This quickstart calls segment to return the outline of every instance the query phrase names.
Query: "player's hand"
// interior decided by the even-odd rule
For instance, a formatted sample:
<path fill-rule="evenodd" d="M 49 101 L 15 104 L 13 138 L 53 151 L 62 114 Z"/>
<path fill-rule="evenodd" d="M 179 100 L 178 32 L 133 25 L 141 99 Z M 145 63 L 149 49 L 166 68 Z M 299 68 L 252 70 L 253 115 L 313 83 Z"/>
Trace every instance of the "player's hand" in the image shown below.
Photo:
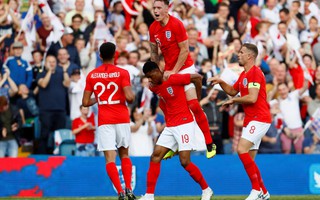
<path fill-rule="evenodd" d="M 220 84 L 221 79 L 219 77 L 215 76 L 216 77 L 211 77 L 207 79 L 207 82 L 211 82 L 211 86 L 212 85 Z"/>
<path fill-rule="evenodd" d="M 4 128 L 2 130 L 2 136 L 4 139 L 7 135 L 7 130 L 8 129 Z"/>
<path fill-rule="evenodd" d="M 164 80 L 168 80 L 170 76 L 171 75 L 175 73 L 172 71 L 165 71 L 163 77 Z"/>
<path fill-rule="evenodd" d="M 233 99 L 230 99 L 228 100 L 221 105 L 224 107 L 230 105 L 232 105 L 234 103 Z"/>

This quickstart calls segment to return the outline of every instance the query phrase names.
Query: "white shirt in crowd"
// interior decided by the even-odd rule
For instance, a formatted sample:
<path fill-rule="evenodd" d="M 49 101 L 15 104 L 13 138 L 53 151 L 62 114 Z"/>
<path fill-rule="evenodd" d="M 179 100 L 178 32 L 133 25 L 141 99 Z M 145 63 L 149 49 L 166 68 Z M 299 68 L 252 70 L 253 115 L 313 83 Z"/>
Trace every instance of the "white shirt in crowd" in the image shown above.
<path fill-rule="evenodd" d="M 148 124 L 146 121 L 146 123 L 140 126 L 140 127 L 136 132 L 132 133 L 131 134 L 131 139 L 129 151 L 129 155 L 132 156 L 151 156 L 151 155 L 153 152 L 154 145 L 153 144 L 153 134 L 148 135 Z M 135 123 L 131 122 L 131 126 L 132 125 Z M 152 122 L 153 124 L 155 123 L 153 122 Z"/>

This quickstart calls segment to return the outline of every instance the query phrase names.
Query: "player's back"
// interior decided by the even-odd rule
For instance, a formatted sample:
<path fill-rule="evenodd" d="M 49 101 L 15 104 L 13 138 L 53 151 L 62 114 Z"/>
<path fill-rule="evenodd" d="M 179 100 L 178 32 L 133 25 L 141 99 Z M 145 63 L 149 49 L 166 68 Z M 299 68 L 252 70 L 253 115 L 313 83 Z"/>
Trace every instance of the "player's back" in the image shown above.
<path fill-rule="evenodd" d="M 187 103 L 184 89 L 184 85 L 190 83 L 190 74 L 174 74 L 176 75 L 171 75 L 168 81 L 164 81 L 161 85 L 149 88 L 159 96 L 164 103 L 165 107 L 164 112 L 167 127 L 182 125 L 193 121 L 193 117 L 190 111 Z"/>
<path fill-rule="evenodd" d="M 130 85 L 130 77 L 127 71 L 120 68 L 114 65 L 108 64 L 103 64 L 89 73 L 87 77 L 86 90 L 93 91 L 98 104 L 98 122 L 99 126 L 105 124 L 111 124 L 128 123 L 130 122 L 128 109 L 126 105 L 126 100 L 123 88 Z"/>

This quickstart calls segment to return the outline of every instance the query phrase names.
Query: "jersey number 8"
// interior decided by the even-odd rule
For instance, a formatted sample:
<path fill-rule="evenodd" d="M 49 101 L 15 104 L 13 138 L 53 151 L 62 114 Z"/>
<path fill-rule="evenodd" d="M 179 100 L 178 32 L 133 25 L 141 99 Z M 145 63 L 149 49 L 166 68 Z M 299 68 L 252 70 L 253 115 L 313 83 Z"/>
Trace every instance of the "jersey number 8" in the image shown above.
<path fill-rule="evenodd" d="M 108 98 L 108 100 L 102 100 L 100 99 L 101 95 L 105 92 L 106 88 L 106 87 L 103 83 L 99 82 L 97 82 L 94 86 L 94 90 L 97 90 L 99 86 L 100 88 L 101 86 L 101 90 L 100 92 L 97 96 L 99 106 L 100 105 L 110 104 L 109 105 L 115 104 L 119 104 L 120 102 L 120 100 L 114 100 L 112 99 L 114 95 L 115 95 L 119 88 L 117 84 L 113 82 L 110 82 L 107 86 L 108 91 L 110 88 L 111 90 L 111 86 L 114 86 L 114 90 L 113 91 Z"/>

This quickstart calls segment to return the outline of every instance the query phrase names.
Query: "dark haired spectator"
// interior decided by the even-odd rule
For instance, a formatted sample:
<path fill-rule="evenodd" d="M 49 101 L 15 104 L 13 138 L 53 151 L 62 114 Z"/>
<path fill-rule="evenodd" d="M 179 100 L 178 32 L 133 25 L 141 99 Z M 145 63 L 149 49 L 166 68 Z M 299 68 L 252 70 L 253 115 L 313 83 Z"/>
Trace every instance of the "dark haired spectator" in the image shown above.
<path fill-rule="evenodd" d="M 0 128 L 1 132 L 0 137 L 0 158 L 2 158 L 6 156 L 11 157 L 17 157 L 18 155 L 18 150 L 20 133 L 19 133 L 21 126 L 21 117 L 17 108 L 9 103 L 6 97 L 4 96 L 0 96 Z"/>
<path fill-rule="evenodd" d="M 81 25 L 83 21 L 83 19 L 82 15 L 78 14 L 75 14 L 72 18 L 72 23 L 70 27 L 71 27 L 73 31 L 74 41 L 74 43 L 76 39 L 80 38 L 84 38 L 84 34 L 82 30 L 81 29 Z"/>
<path fill-rule="evenodd" d="M 69 76 L 71 76 L 71 73 L 76 69 L 80 69 L 80 67 L 74 63 L 70 61 L 70 56 L 67 49 L 65 48 L 60 48 L 58 51 L 57 59 L 58 61 L 58 65 L 64 69 L 66 69 L 68 73 Z"/>
<path fill-rule="evenodd" d="M 75 0 L 75 9 L 71 11 L 67 12 L 67 13 L 65 17 L 65 21 L 64 21 L 66 26 L 70 26 L 72 22 L 72 18 L 75 14 L 79 14 L 82 15 L 83 19 L 83 24 L 84 28 L 93 21 L 93 14 L 84 10 L 85 2 L 85 0 Z"/>
<path fill-rule="evenodd" d="M 34 50 L 32 53 L 33 60 L 32 63 L 33 66 L 32 67 L 33 77 L 32 84 L 30 89 L 34 90 L 37 86 L 38 85 L 36 79 L 38 74 L 42 72 L 43 70 L 43 52 L 39 50 Z"/>
<path fill-rule="evenodd" d="M 9 100 L 11 96 L 12 97 L 16 95 L 18 91 L 18 87 L 17 86 L 10 76 L 10 71 L 7 67 L 7 69 L 4 69 L 4 73 L 0 75 L 0 96 L 4 96 Z"/>
<path fill-rule="evenodd" d="M 72 34 L 73 34 L 73 30 L 69 27 L 66 27 L 62 36 L 60 40 L 56 43 L 52 43 L 49 49 L 47 54 L 49 55 L 53 55 L 57 57 L 59 49 L 64 48 L 66 48 L 68 52 L 70 57 L 69 60 L 79 66 L 81 65 L 79 55 L 77 51 L 77 50 L 73 44 L 73 40 L 74 38 Z"/>
<path fill-rule="evenodd" d="M 52 154 L 52 150 L 53 144 L 48 144 L 50 135 L 50 133 L 58 129 L 65 128 L 66 124 L 66 100 L 67 92 L 66 88 L 68 88 L 70 84 L 70 79 L 66 68 L 57 67 L 57 62 L 55 57 L 51 55 L 46 56 L 45 71 L 39 73 L 37 77 L 37 81 L 39 86 L 39 107 L 40 113 L 39 117 L 41 126 L 41 132 L 38 150 L 37 149 L 37 153 L 42 154 Z"/>

